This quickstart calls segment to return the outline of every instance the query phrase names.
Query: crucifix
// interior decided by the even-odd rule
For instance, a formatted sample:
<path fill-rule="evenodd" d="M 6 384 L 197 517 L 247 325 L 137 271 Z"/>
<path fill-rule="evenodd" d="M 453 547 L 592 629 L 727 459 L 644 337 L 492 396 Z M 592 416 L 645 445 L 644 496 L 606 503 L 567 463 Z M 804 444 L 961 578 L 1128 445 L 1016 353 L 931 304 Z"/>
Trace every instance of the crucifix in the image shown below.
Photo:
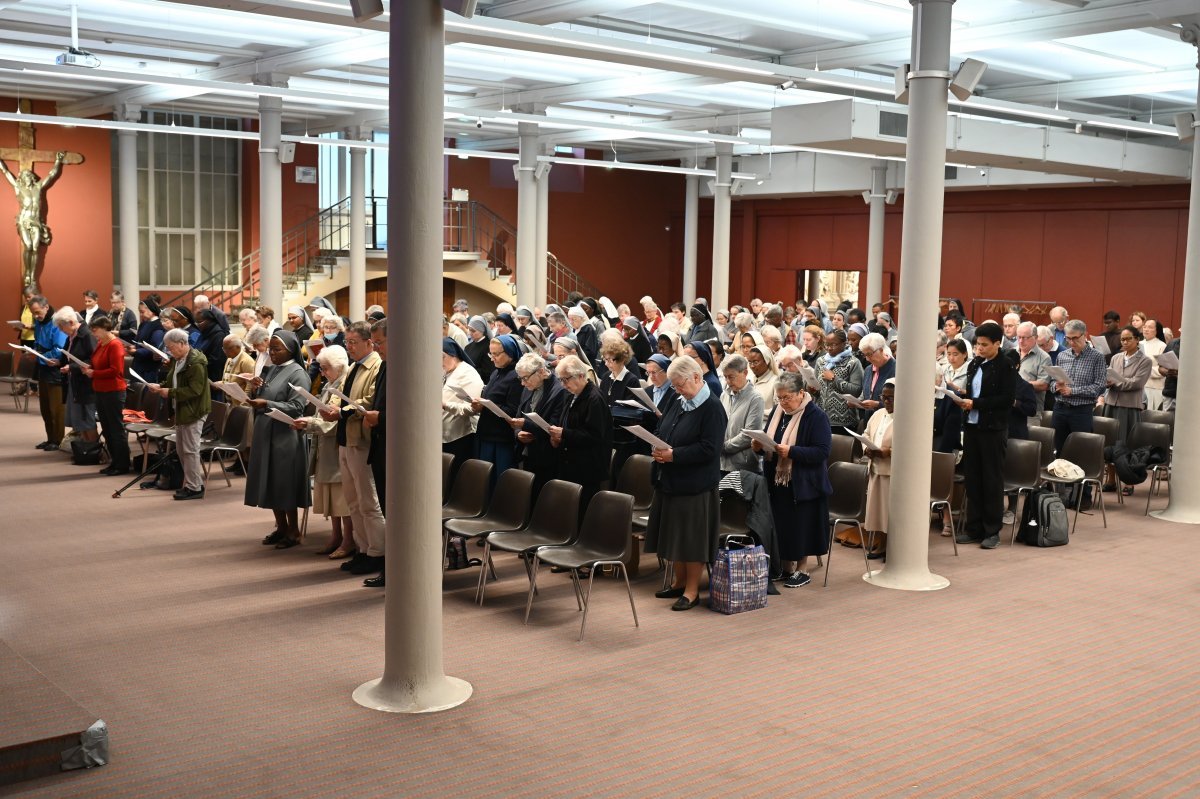
<path fill-rule="evenodd" d="M 0 169 L 15 191 L 19 207 L 15 222 L 22 245 L 23 286 L 36 288 L 37 268 L 43 249 L 51 243 L 51 230 L 44 220 L 46 191 L 58 177 L 64 164 L 79 164 L 84 160 L 81 154 L 62 151 L 52 152 L 35 149 L 35 133 L 31 122 L 18 123 L 18 148 L 0 148 Z M 39 179 L 32 169 L 35 163 L 54 163 L 44 178 Z M 19 100 L 17 109 L 22 113 L 30 113 L 31 108 L 29 100 Z M 15 176 L 4 161 L 15 161 L 19 167 Z"/>

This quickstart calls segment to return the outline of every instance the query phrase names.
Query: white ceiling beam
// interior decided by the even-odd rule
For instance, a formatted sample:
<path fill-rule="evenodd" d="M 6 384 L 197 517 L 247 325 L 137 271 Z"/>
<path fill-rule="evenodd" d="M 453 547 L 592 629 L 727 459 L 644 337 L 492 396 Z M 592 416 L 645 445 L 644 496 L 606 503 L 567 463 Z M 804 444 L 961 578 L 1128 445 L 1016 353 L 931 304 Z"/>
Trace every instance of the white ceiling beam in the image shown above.
<path fill-rule="evenodd" d="M 642 96 L 659 92 L 712 85 L 721 81 L 715 78 L 667 72 L 650 75 L 642 75 L 560 85 L 527 90 L 496 92 L 454 102 L 454 107 L 469 108 L 496 108 L 527 103 L 559 104 L 578 101 L 603 99 L 619 102 L 621 98 Z"/>
<path fill-rule="evenodd" d="M 572 20 L 591 15 L 616 13 L 651 4 L 654 0 L 512 0 L 500 6 L 490 7 L 486 10 L 486 15 L 492 18 L 516 20 L 530 24 L 547 25 Z"/>
<path fill-rule="evenodd" d="M 1025 103 L 1051 103 L 1061 99 L 1081 99 L 1175 91 L 1194 88 L 1197 81 L 1195 67 L 1148 74 L 1143 73 L 1102 78 L 1071 81 L 1059 84 L 1043 84 L 986 91 L 982 96 Z"/>
<path fill-rule="evenodd" d="M 703 46 L 711 49 L 727 51 L 739 54 L 743 57 L 762 57 L 773 58 L 779 56 L 784 52 L 776 48 L 765 47 L 726 38 L 645 23 L 599 16 L 576 19 L 576 24 L 613 32 L 634 34 L 645 37 L 651 41 L 656 39 Z"/>
<path fill-rule="evenodd" d="M 869 37 L 859 32 L 843 29 L 836 29 L 818 24 L 807 23 L 796 19 L 789 19 L 776 15 L 765 15 L 755 14 L 746 6 L 724 0 L 713 2 L 706 0 L 659 0 L 663 5 L 714 16 L 736 19 L 740 22 L 780 30 L 842 41 L 857 42 L 867 42 Z"/>

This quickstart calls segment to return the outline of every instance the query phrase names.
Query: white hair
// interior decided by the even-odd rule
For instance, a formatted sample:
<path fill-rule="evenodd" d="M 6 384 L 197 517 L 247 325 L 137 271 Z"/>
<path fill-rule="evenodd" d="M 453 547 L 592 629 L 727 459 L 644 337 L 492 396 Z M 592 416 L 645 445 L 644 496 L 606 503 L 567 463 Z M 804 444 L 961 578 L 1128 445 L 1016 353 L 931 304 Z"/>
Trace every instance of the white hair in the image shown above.
<path fill-rule="evenodd" d="M 320 324 L 323 319 L 332 313 L 329 309 L 322 307 L 317 307 L 312 311 L 311 316 L 314 326 L 314 327 Z"/>
<path fill-rule="evenodd" d="M 1019 314 L 1015 313 L 1006 313 L 1002 318 L 1003 323 L 1015 322 L 1019 324 L 1021 320 Z"/>
<path fill-rule="evenodd" d="M 685 378 L 690 379 L 694 377 L 701 376 L 702 372 L 699 365 L 690 356 L 673 359 L 667 370 L 668 379 L 673 380 L 680 378 Z"/>
<path fill-rule="evenodd" d="M 270 336 L 266 328 L 259 324 L 255 324 L 246 332 L 244 340 L 247 346 L 253 347 L 269 340 Z"/>
<path fill-rule="evenodd" d="M 55 312 L 51 318 L 53 323 L 60 328 L 69 322 L 79 320 L 79 315 L 70 305 L 63 305 Z"/>
<path fill-rule="evenodd" d="M 164 345 L 171 344 L 189 344 L 189 337 L 187 331 L 180 328 L 174 328 L 166 332 L 163 339 Z"/>
<path fill-rule="evenodd" d="M 347 351 L 342 346 L 336 345 L 324 347 L 316 357 L 318 363 L 323 366 L 328 367 L 340 374 L 344 371 L 349 362 Z"/>
<path fill-rule="evenodd" d="M 859 350 L 865 355 L 869 355 L 877 351 L 887 349 L 887 343 L 883 336 L 877 333 L 870 333 L 860 339 L 859 346 Z"/>

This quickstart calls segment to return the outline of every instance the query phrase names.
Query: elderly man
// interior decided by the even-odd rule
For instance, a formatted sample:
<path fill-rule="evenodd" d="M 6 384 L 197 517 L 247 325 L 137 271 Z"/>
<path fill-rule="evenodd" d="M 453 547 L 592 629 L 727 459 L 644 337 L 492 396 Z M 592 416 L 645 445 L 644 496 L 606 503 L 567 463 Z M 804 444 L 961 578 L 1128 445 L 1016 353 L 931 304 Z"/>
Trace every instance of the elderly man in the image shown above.
<path fill-rule="evenodd" d="M 1086 324 L 1080 320 L 1070 320 L 1063 326 L 1067 348 L 1061 352 L 1056 365 L 1066 372 L 1068 380 L 1060 382 L 1050 379 L 1048 389 L 1056 394 L 1056 398 L 1052 421 L 1055 432 L 1055 449 L 1060 452 L 1070 432 L 1093 432 L 1093 410 L 1097 397 L 1106 390 L 1107 367 L 1104 358 L 1089 343 Z"/>
<path fill-rule="evenodd" d="M 193 312 L 198 315 L 201 310 L 208 310 L 212 312 L 214 321 L 217 327 L 224 334 L 230 333 L 230 325 L 226 314 L 219 308 L 212 305 L 208 296 L 201 294 L 193 297 Z"/>
<path fill-rule="evenodd" d="M 238 319 L 243 328 L 242 333 L 243 339 L 248 331 L 258 323 L 257 315 L 252 308 L 244 308 L 239 311 Z"/>
<path fill-rule="evenodd" d="M 470 317 L 469 304 L 465 298 L 460 298 L 455 300 L 452 306 L 452 313 L 460 313 L 466 316 Z"/>
<path fill-rule="evenodd" d="M 1019 314 L 1011 312 L 1005 314 L 1002 318 L 1003 337 L 1001 343 L 1003 349 L 1014 349 L 1018 348 L 1017 332 L 1018 326 L 1022 323 Z"/>
<path fill-rule="evenodd" d="M 1044 409 L 1046 392 L 1049 386 L 1049 376 L 1045 368 L 1051 365 L 1050 356 L 1037 345 L 1037 328 L 1032 322 L 1022 322 L 1016 327 L 1017 351 L 1020 357 L 1019 376 L 1027 382 L 1034 391 L 1038 414 Z"/>
<path fill-rule="evenodd" d="M 1051 323 L 1050 328 L 1059 347 L 1066 347 L 1065 340 L 1066 335 L 1065 326 L 1069 319 L 1069 314 L 1066 308 L 1061 306 L 1056 306 L 1049 311 L 1049 318 Z"/>
<path fill-rule="evenodd" d="M 1056 364 L 1059 356 L 1063 349 L 1058 343 L 1054 336 L 1053 328 L 1046 326 L 1037 326 L 1037 345 L 1041 349 L 1050 357 L 1052 364 Z"/>
<path fill-rule="evenodd" d="M 176 449 L 183 471 L 183 486 L 173 494 L 176 500 L 202 499 L 205 492 L 200 454 L 201 435 L 205 421 L 211 409 L 207 359 L 204 354 L 190 345 L 187 332 L 181 329 L 171 329 L 164 335 L 163 344 L 171 358 L 165 370 L 166 376 L 161 386 L 151 385 L 149 389 L 156 389 L 161 396 L 170 400 L 174 407 Z"/>

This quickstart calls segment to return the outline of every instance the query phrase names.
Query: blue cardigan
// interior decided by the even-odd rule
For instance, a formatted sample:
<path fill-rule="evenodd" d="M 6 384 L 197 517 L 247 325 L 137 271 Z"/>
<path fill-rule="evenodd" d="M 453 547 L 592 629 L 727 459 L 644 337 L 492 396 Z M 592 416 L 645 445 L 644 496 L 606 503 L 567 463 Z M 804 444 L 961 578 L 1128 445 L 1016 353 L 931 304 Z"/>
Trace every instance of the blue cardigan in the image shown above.
<path fill-rule="evenodd" d="M 792 462 L 791 483 L 793 498 L 796 502 L 811 500 L 832 494 L 832 487 L 829 480 L 827 463 L 831 446 L 831 431 L 828 416 L 815 402 L 809 400 L 801 417 L 797 433 L 796 444 L 789 449 L 789 458 Z M 769 485 L 774 485 L 777 457 L 764 457 L 764 475 Z M 781 407 L 776 405 L 763 429 L 768 429 L 773 418 L 783 413 Z"/>

